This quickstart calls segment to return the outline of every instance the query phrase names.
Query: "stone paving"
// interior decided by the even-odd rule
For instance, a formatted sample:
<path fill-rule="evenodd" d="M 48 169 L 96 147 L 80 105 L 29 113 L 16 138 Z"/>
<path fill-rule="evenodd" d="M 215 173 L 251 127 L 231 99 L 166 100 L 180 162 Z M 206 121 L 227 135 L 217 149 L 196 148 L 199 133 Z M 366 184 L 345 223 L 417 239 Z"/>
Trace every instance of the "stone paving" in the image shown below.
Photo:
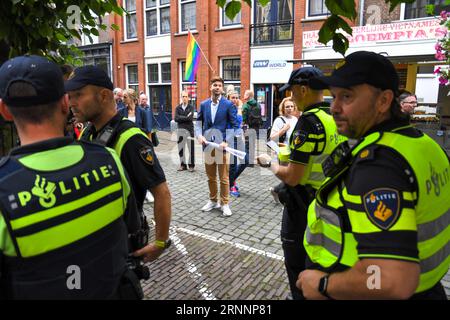
<path fill-rule="evenodd" d="M 160 131 L 159 138 L 162 143 L 155 149 L 165 171 L 172 197 L 172 219 L 170 235 L 173 245 L 156 261 L 148 264 L 152 277 L 143 283 L 145 299 L 155 300 L 159 299 L 174 300 L 182 299 L 195 300 L 211 299 L 270 300 L 285 300 L 290 295 L 283 260 L 283 253 L 279 236 L 281 220 L 282 206 L 274 202 L 268 190 L 272 186 L 277 184 L 278 180 L 266 170 L 258 167 L 248 168 L 243 172 L 238 181 L 241 193 L 239 198 L 230 197 L 230 207 L 233 212 L 232 217 L 223 217 L 219 209 L 203 213 L 200 209 L 208 199 L 207 178 L 201 158 L 201 147 L 196 143 L 196 164 L 195 172 L 176 172 L 179 163 L 174 135 Z M 153 206 L 146 203 L 145 210 L 149 220 L 153 217 Z M 450 271 L 443 281 L 450 298 Z M 262 144 L 260 150 L 266 150 Z"/>
<path fill-rule="evenodd" d="M 232 217 L 223 217 L 219 209 L 203 213 L 200 209 L 208 199 L 207 177 L 202 163 L 197 164 L 195 172 L 176 172 L 179 162 L 175 144 L 169 133 L 160 133 L 161 144 L 156 148 L 158 156 L 164 168 L 172 196 L 172 219 L 170 235 L 173 241 L 172 247 L 158 260 L 149 264 L 151 277 L 144 285 L 146 299 L 286 299 L 289 293 L 287 278 L 285 273 L 281 243 L 279 237 L 282 207 L 274 202 L 268 190 L 279 182 L 267 170 L 256 167 L 245 169 L 239 180 L 241 194 L 239 198 L 230 197 L 230 207 L 233 212 Z M 196 143 L 196 162 L 201 162 L 201 147 Z M 148 217 L 153 217 L 152 206 L 148 204 L 145 206 Z"/>

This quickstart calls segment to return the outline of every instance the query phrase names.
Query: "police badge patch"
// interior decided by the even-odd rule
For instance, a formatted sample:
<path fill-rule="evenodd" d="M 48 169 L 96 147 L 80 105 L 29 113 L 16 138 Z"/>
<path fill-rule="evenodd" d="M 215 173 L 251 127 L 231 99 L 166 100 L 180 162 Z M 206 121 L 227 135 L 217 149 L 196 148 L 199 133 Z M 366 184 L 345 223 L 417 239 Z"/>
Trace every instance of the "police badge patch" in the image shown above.
<path fill-rule="evenodd" d="M 148 164 L 151 165 L 155 164 L 154 163 L 154 153 L 153 148 L 149 147 L 148 147 L 141 148 L 140 153 L 141 158 Z"/>
<path fill-rule="evenodd" d="M 364 195 L 363 200 L 365 209 L 368 217 L 375 225 L 383 230 L 387 230 L 393 226 L 398 219 L 400 211 L 400 196 L 398 191 L 393 189 L 385 188 L 381 188 L 372 190 Z"/>
<path fill-rule="evenodd" d="M 306 141 L 308 135 L 305 131 L 299 130 L 293 133 L 292 141 L 293 141 L 294 146 L 296 149 L 303 145 Z"/>

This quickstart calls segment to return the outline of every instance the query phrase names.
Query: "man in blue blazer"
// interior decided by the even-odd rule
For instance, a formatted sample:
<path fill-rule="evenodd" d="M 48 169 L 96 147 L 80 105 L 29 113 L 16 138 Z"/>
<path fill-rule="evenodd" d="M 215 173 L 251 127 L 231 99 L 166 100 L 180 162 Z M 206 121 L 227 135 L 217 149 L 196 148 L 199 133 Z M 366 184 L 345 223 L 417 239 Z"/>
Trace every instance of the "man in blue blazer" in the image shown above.
<path fill-rule="evenodd" d="M 208 178 L 209 193 L 209 201 L 202 207 L 202 211 L 210 211 L 216 208 L 221 209 L 224 216 L 231 216 L 232 212 L 228 205 L 229 201 L 229 171 L 230 155 L 224 150 L 233 139 L 239 128 L 237 120 L 237 110 L 230 101 L 222 97 L 224 82 L 222 78 L 218 77 L 213 77 L 210 82 L 211 97 L 201 103 L 197 118 L 195 134 L 199 142 L 204 146 L 205 158 L 205 167 Z M 220 186 L 220 205 L 218 202 L 217 171 L 219 172 Z M 213 142 L 220 145 L 220 150 L 207 146 L 207 142 Z"/>

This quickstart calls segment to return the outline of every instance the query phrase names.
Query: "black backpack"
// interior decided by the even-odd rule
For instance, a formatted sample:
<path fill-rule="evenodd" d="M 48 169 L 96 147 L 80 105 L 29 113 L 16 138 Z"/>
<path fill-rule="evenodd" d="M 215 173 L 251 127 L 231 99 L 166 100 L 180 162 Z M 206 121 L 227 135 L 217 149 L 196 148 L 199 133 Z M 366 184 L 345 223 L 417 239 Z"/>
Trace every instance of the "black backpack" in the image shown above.
<path fill-rule="evenodd" d="M 263 120 L 262 122 L 261 109 L 258 103 L 257 105 L 253 105 L 249 106 L 247 120 L 249 127 L 254 129 L 258 129 L 262 126 Z"/>
<path fill-rule="evenodd" d="M 287 132 L 286 132 L 278 138 L 278 141 L 281 143 L 283 143 L 286 137 Z M 270 126 L 267 131 L 267 141 L 270 141 L 271 131 L 273 126 Z M 283 122 L 283 124 L 286 124 L 286 122 L 284 118 L 280 116 L 280 118 Z"/>

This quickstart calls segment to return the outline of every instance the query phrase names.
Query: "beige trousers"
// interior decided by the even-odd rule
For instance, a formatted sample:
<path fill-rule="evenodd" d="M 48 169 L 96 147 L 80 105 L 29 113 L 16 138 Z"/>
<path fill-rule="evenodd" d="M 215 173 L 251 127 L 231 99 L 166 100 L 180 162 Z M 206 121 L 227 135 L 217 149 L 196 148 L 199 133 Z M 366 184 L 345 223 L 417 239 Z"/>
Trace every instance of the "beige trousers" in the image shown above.
<path fill-rule="evenodd" d="M 230 157 L 228 153 L 214 149 L 205 148 L 205 169 L 208 177 L 209 195 L 209 199 L 217 203 L 218 198 L 217 177 L 217 170 L 219 174 L 220 184 L 220 201 L 221 205 L 226 205 L 229 201 L 229 167 Z"/>

